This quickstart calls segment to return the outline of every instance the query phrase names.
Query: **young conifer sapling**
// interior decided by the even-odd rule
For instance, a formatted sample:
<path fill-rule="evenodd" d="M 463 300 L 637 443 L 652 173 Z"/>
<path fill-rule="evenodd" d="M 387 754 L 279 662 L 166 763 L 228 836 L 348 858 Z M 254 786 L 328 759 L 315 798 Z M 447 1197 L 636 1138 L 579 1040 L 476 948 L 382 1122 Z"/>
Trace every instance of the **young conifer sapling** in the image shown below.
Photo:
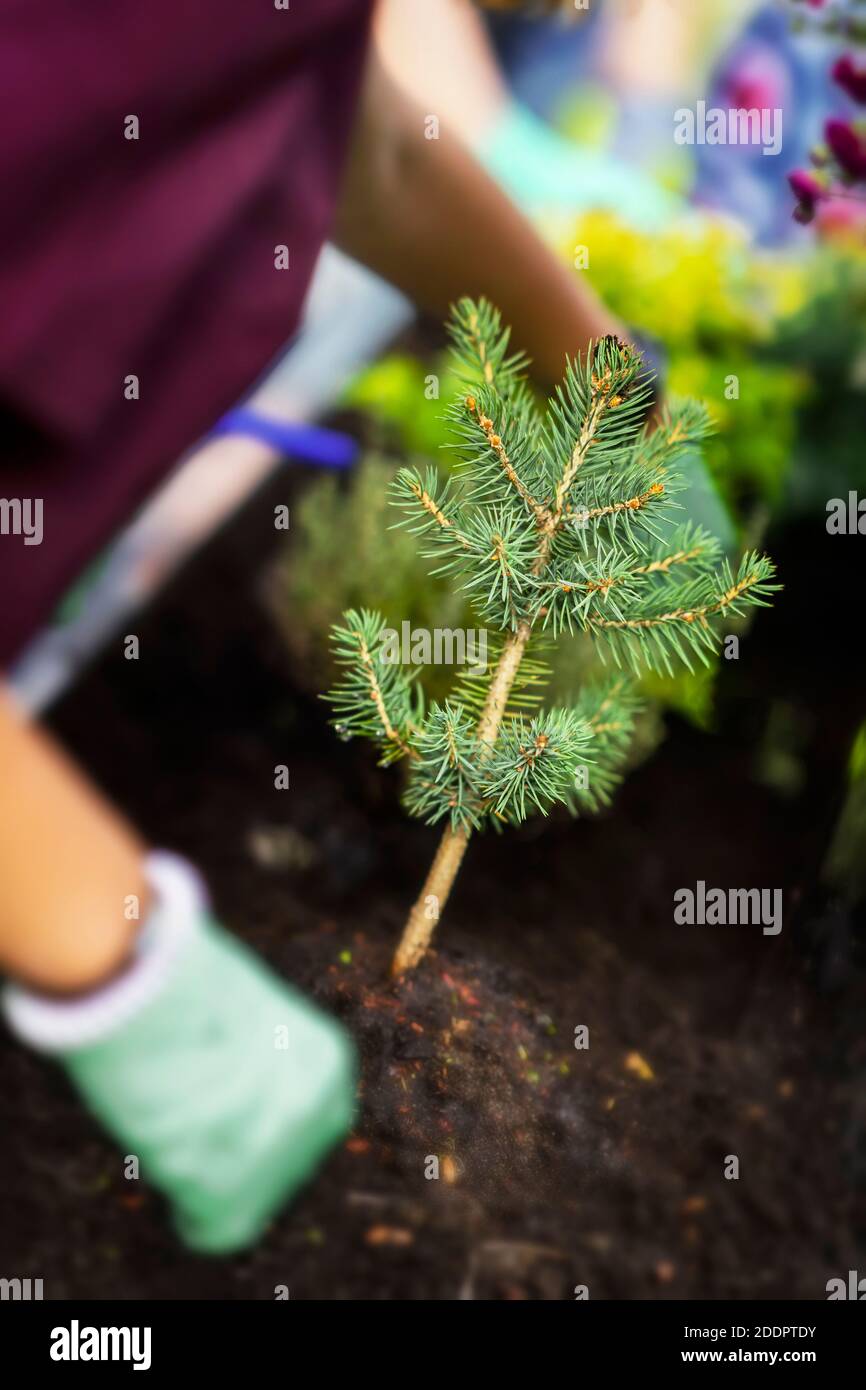
<path fill-rule="evenodd" d="M 418 671 L 399 664 L 383 639 L 387 621 L 373 610 L 348 611 L 332 634 L 342 676 L 329 695 L 341 733 L 370 737 L 379 748 L 383 765 L 402 760 L 408 765 L 403 804 L 411 815 L 445 827 L 429 873 L 407 922 L 392 965 L 396 975 L 419 964 L 444 907 L 473 831 L 506 826 L 562 803 L 574 814 L 593 811 L 609 801 L 627 755 L 638 705 L 630 677 L 645 668 L 673 674 L 675 662 L 709 661 L 722 641 L 724 623 L 753 605 L 766 606 L 774 585 L 772 563 L 764 556 L 747 552 L 734 573 L 714 537 L 689 522 L 677 524 L 678 459 L 707 433 L 707 413 L 692 401 L 676 405 L 654 429 L 644 424 L 652 390 L 638 353 L 614 337 L 603 338 L 572 364 L 542 416 L 525 379 L 526 357 L 509 353 L 509 334 L 489 303 L 462 300 L 453 312 L 450 327 L 460 377 L 467 384 L 447 411 L 454 430 L 457 467 L 446 481 L 433 469 L 400 469 L 390 498 L 438 564 L 466 593 L 489 635 L 487 668 L 459 674 L 445 703 L 426 702 Z M 589 633 L 618 668 L 609 680 L 586 687 L 569 706 L 541 709 L 551 645 L 577 632 Z"/>

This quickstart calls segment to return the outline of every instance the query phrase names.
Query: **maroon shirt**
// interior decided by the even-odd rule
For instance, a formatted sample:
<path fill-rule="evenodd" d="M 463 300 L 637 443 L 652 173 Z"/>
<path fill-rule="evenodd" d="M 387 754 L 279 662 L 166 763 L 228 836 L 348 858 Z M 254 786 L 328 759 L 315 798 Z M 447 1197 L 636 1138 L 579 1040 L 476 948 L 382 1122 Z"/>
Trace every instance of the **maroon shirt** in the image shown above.
<path fill-rule="evenodd" d="M 64 587 L 195 439 L 254 382 L 294 330 L 319 248 L 329 231 L 365 48 L 371 0 L 291 0 L 288 11 L 260 0 L 54 0 L 48 9 L 32 0 L 0 0 L 0 499 L 43 498 L 43 543 L 25 546 L 23 536 L 0 533 L 0 661 L 9 657 L 48 615 Z M 134 373 L 140 380 L 139 400 L 124 399 L 124 381 Z M 275 269 L 275 247 L 288 246 L 290 269 Z M 139 139 L 124 138 L 128 116 L 138 117 Z"/>

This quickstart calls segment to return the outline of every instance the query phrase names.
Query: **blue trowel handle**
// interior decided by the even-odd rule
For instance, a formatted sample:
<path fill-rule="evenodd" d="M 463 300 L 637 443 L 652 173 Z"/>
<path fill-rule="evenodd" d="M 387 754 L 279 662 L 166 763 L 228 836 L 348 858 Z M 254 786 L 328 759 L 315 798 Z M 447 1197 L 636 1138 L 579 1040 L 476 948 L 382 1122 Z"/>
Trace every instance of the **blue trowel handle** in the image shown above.
<path fill-rule="evenodd" d="M 212 431 L 213 435 L 238 434 L 257 439 L 293 459 L 326 468 L 342 469 L 351 467 L 358 456 L 359 448 L 357 441 L 343 433 L 308 424 L 291 422 L 261 415 L 252 410 L 239 408 L 223 416 Z"/>

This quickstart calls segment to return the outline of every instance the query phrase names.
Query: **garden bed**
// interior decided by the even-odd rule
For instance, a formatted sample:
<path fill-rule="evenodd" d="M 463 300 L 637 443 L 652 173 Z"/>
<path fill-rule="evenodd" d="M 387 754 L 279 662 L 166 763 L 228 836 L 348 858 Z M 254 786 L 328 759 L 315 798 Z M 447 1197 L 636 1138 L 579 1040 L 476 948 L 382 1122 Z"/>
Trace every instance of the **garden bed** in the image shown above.
<path fill-rule="evenodd" d="M 278 479 L 137 624 L 142 659 L 126 663 L 119 641 L 54 714 L 63 739 L 154 841 L 191 855 L 205 870 L 224 921 L 346 1021 L 360 1047 L 364 1073 L 356 1130 L 252 1254 L 214 1262 L 185 1255 L 171 1236 L 157 1195 L 122 1178 L 122 1164 L 53 1067 L 2 1039 L 0 1205 L 4 1272 L 43 1278 L 46 1298 L 269 1298 L 284 1284 L 293 1298 L 572 1298 L 579 1284 L 594 1298 L 823 1298 L 826 1280 L 863 1266 L 866 1218 L 856 1187 L 866 1168 L 866 1050 L 858 1024 L 866 997 L 855 922 L 841 915 L 826 929 L 813 925 L 818 864 L 838 803 L 847 742 L 863 712 L 852 682 L 844 613 L 804 643 L 798 536 L 769 543 L 787 587 L 722 675 L 720 732 L 708 736 L 672 720 L 667 741 L 621 790 L 612 815 L 575 824 L 565 818 L 473 842 L 429 959 L 396 987 L 387 981 L 387 962 L 436 844 L 436 832 L 405 821 L 397 803 L 398 773 L 376 770 L 368 748 L 342 744 L 326 726 L 327 710 L 294 691 L 286 656 L 258 598 L 274 500 L 285 500 L 286 482 Z M 775 939 L 750 926 L 676 926 L 672 893 L 700 878 L 711 884 L 784 888 L 785 928 Z M 754 780 L 771 702 L 785 710 L 802 779 L 786 795 Z M 844 545 L 810 537 L 810 572 L 844 564 Z M 291 790 L 273 789 L 274 764 L 290 766 Z M 740 1180 L 724 1179 L 725 1157 L 739 1156 Z M 577 1026 L 589 1028 L 589 1049 L 574 1048 Z"/>

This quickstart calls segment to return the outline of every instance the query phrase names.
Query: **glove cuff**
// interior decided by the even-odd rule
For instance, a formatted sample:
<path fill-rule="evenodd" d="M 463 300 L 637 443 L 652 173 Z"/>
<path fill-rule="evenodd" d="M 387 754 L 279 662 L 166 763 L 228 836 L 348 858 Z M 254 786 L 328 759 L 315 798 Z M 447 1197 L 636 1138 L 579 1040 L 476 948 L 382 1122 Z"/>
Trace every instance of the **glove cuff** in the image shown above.
<path fill-rule="evenodd" d="M 82 996 L 67 999 L 45 996 L 16 984 L 7 985 L 2 994 L 2 1008 L 10 1028 L 22 1040 L 40 1052 L 61 1053 L 90 1046 L 110 1036 L 157 997 L 175 971 L 177 963 L 203 929 L 204 911 L 207 905 L 206 887 L 196 870 L 180 856 L 158 849 L 147 854 L 143 872 L 152 893 L 152 905 L 135 941 L 132 958 L 120 976 Z"/>

